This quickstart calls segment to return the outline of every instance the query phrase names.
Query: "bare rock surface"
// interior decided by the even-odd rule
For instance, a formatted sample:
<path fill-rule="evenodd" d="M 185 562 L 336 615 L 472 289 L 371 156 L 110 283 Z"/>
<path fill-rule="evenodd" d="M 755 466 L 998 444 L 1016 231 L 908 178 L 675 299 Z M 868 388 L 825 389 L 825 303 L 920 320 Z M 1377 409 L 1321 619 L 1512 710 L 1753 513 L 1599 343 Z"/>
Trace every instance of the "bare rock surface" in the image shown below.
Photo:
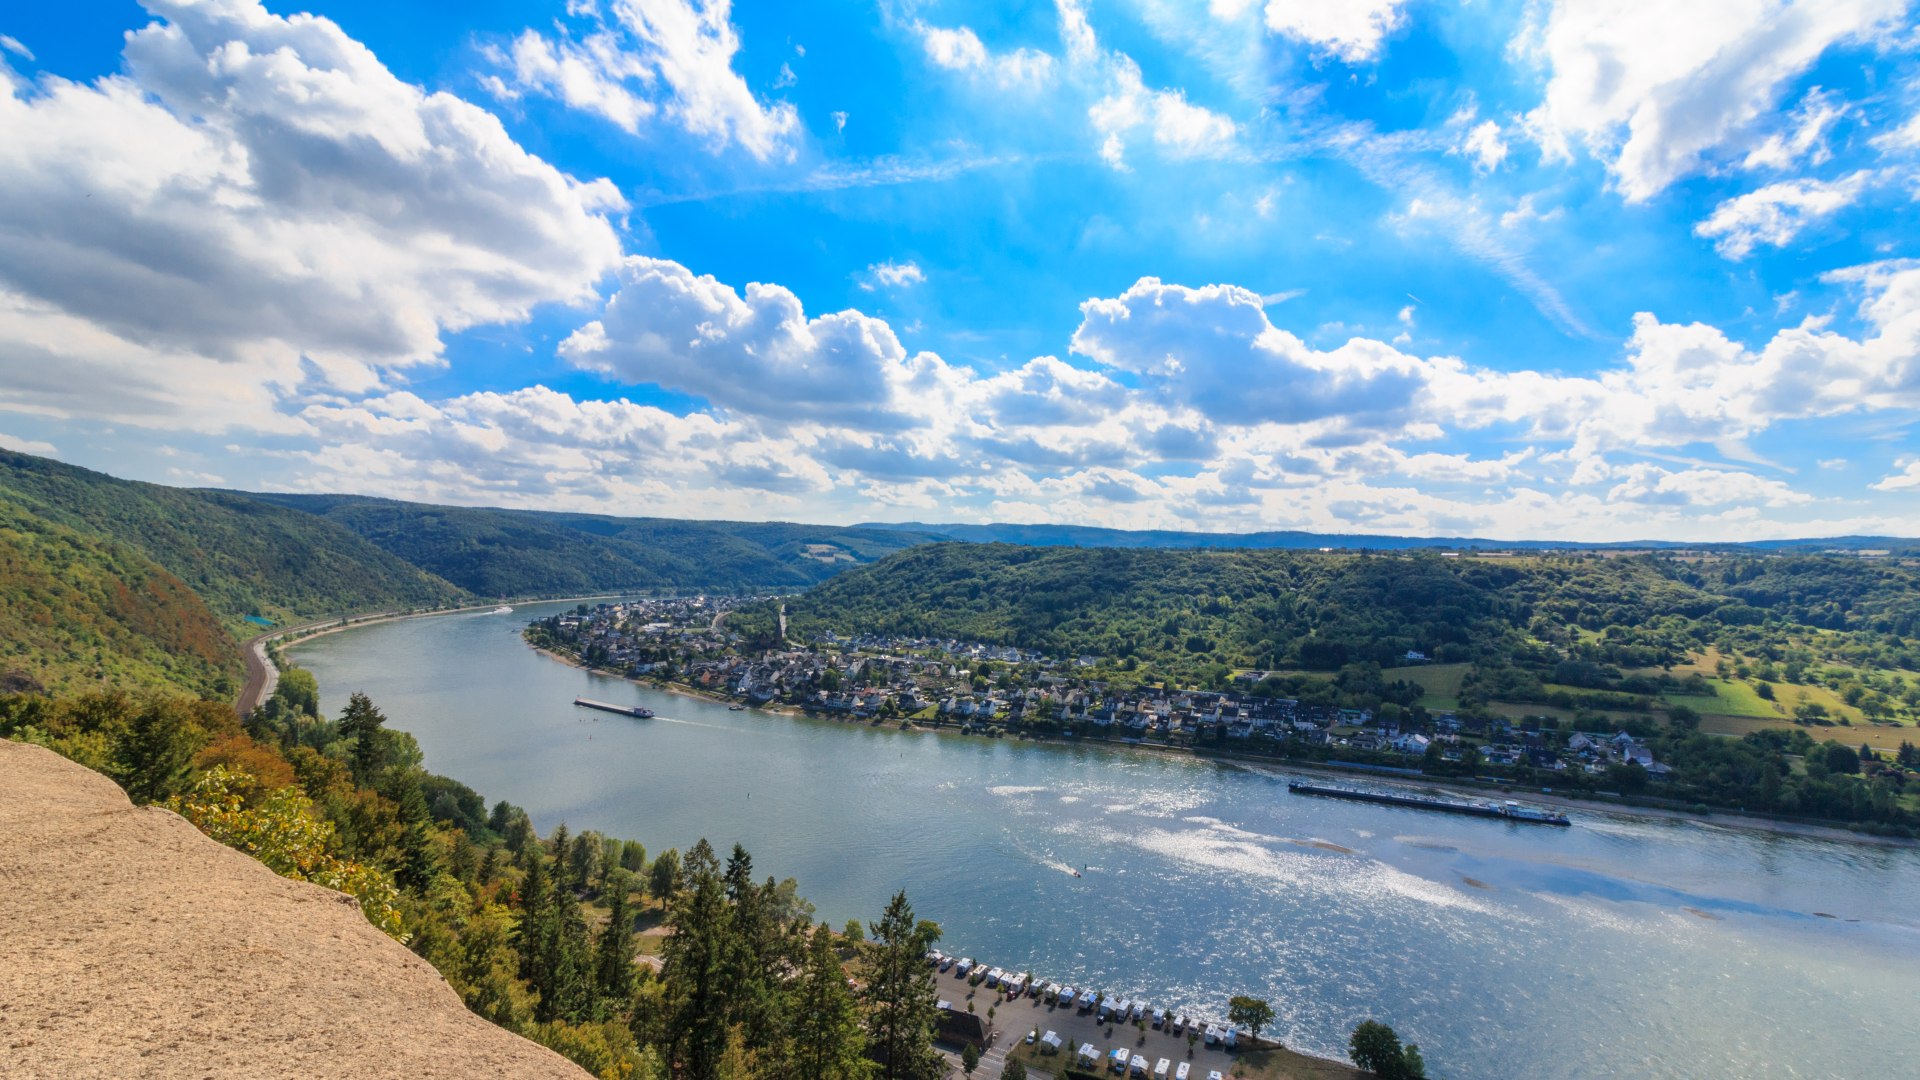
<path fill-rule="evenodd" d="M 25 1078 L 158 1077 L 446 1077 L 585 1078 L 587 1074 L 562 1057 L 473 1015 L 432 967 L 365 921 L 352 897 L 278 876 L 257 862 L 204 836 L 185 820 L 165 809 L 134 806 L 111 780 L 38 747 L 0 740 L 0 1076 Z"/>

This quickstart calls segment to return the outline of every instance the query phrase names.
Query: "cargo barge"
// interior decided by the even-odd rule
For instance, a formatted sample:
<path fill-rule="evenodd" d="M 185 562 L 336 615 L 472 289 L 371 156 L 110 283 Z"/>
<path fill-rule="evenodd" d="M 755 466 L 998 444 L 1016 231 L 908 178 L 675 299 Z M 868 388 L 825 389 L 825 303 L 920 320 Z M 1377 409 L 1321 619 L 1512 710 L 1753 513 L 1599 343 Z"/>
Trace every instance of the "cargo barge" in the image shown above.
<path fill-rule="evenodd" d="M 577 706 L 641 719 L 652 718 L 656 715 L 653 711 L 643 706 L 627 706 L 608 703 L 577 696 L 573 703 Z"/>
<path fill-rule="evenodd" d="M 1292 781 L 1288 786 L 1291 793 L 1339 798 L 1390 805 L 1557 826 L 1570 826 L 1571 822 L 1564 814 L 1523 805 L 1511 800 L 1499 803 L 1446 799 L 1420 795 L 1384 792 L 1334 785 Z"/>

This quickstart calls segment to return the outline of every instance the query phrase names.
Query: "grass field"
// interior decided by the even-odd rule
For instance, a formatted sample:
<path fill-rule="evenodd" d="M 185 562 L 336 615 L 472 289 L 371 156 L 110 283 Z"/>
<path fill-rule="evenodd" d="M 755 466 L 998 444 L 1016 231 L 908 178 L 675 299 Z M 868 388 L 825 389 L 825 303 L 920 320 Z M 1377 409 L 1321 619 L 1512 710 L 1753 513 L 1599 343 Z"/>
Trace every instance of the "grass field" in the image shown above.
<path fill-rule="evenodd" d="M 1425 692 L 1417 704 L 1428 709 L 1455 709 L 1459 707 L 1459 696 L 1463 680 L 1471 665 L 1466 663 L 1451 664 L 1426 664 L 1384 669 L 1381 675 L 1389 681 L 1404 681 L 1418 684 Z"/>
<path fill-rule="evenodd" d="M 1826 687 L 1778 683 L 1773 686 L 1775 700 L 1770 702 L 1760 697 L 1754 685 L 1743 681 L 1711 678 L 1706 681 L 1714 692 L 1712 696 L 1665 694 L 1662 700 L 1668 704 L 1685 705 L 1703 713 L 1760 718 L 1790 718 L 1801 702 L 1814 702 L 1824 707 L 1830 717 L 1837 719 L 1843 717 L 1859 725 L 1866 719 L 1859 710 L 1847 705 L 1838 695 Z"/>
<path fill-rule="evenodd" d="M 1763 718 L 1719 715 L 1703 715 L 1700 728 L 1701 732 L 1732 736 L 1742 736 L 1752 732 L 1771 729 L 1797 729 L 1805 731 L 1814 739 L 1836 741 L 1852 747 L 1865 744 L 1880 750 L 1896 750 L 1903 741 L 1920 744 L 1920 732 L 1910 726 L 1892 727 L 1858 724 L 1851 726 L 1798 726 L 1783 718 L 1767 719 Z"/>

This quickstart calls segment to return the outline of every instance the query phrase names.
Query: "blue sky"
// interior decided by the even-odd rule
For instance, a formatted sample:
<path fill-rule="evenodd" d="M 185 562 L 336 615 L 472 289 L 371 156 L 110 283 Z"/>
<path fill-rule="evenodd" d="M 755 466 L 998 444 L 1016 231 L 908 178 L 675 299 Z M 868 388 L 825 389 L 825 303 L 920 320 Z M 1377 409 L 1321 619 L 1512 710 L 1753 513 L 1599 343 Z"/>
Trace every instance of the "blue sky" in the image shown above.
<path fill-rule="evenodd" d="M 1491 3 L 1109 0 L 777 4 L 666 0 L 446 4 L 84 0 L 0 15 L 0 443 L 157 482 L 358 492 L 457 503 L 799 520 L 1010 520 L 1226 530 L 1273 528 L 1523 537 L 1727 539 L 1868 532 L 1920 534 L 1920 250 L 1920 32 L 1905 0 Z"/>

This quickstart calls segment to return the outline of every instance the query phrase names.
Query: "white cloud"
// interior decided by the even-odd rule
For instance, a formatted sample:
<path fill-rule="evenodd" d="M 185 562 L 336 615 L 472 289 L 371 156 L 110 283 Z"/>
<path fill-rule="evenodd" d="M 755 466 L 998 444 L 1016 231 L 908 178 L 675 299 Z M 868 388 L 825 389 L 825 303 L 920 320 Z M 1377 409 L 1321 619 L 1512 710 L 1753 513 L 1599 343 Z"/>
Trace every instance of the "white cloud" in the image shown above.
<path fill-rule="evenodd" d="M 1920 490 L 1920 459 L 1904 459 L 1896 464 L 1897 471 L 1870 486 L 1875 490 L 1891 492 Z"/>
<path fill-rule="evenodd" d="M 1473 126 L 1457 150 L 1473 160 L 1478 171 L 1489 172 L 1498 168 L 1508 155 L 1508 146 L 1502 135 L 1500 126 L 1496 121 L 1488 120 Z"/>
<path fill-rule="evenodd" d="M 811 419 L 864 417 L 880 427 L 897 426 L 904 421 L 889 412 L 898 388 L 916 378 L 915 365 L 887 323 L 850 311 L 808 319 L 794 293 L 777 285 L 748 284 L 744 296 L 709 276 L 696 276 L 678 263 L 636 256 L 628 259 L 618 273 L 618 286 L 599 317 L 574 333 L 561 345 L 561 354 L 574 364 L 631 383 L 655 383 L 706 398 L 717 406 L 757 416 Z"/>
<path fill-rule="evenodd" d="M 1741 165 L 1749 169 L 1785 170 L 1802 161 L 1817 167 L 1833 157 L 1826 140 L 1829 129 L 1852 110 L 1834 94 L 1817 87 L 1810 90 L 1792 116 L 1792 130 L 1770 134 L 1747 154 Z"/>
<path fill-rule="evenodd" d="M 1516 229 L 1532 223 L 1546 223 L 1556 221 L 1564 216 L 1564 207 L 1556 206 L 1544 212 L 1536 208 L 1536 195 L 1531 192 L 1519 198 L 1512 209 L 1501 214 L 1499 221 L 1500 227 L 1504 230 Z"/>
<path fill-rule="evenodd" d="M 493 115 L 444 93 L 429 93 L 395 78 L 368 50 L 323 17 L 278 18 L 248 1 L 147 0 L 160 21 L 127 35 L 124 73 L 85 85 L 54 78 L 0 87 L 0 280 L 0 408 L 158 425 L 292 429 L 298 422 L 273 410 L 276 399 L 302 385 L 367 392 L 392 369 L 439 362 L 443 332 L 520 320 L 538 303 L 582 303 L 620 252 L 608 215 L 625 205 L 610 183 L 578 183 L 516 145 Z"/>
<path fill-rule="evenodd" d="M 1352 65 L 1377 58 L 1383 40 L 1406 23 L 1401 0 L 1270 0 L 1265 7 L 1266 24 L 1273 31 L 1314 46 L 1318 50 Z"/>
<path fill-rule="evenodd" d="M 41 441 L 19 438 L 0 431 L 0 448 L 20 453 L 49 457 L 54 456 L 58 453 L 56 447 L 51 444 Z"/>
<path fill-rule="evenodd" d="M 1722 256 L 1736 261 L 1745 258 L 1757 245 L 1784 247 L 1811 223 L 1833 215 L 1853 204 L 1874 179 L 1873 171 L 1863 170 L 1832 181 L 1799 180 L 1778 182 L 1720 203 L 1709 217 L 1697 224 L 1694 231 L 1697 236 L 1716 240 L 1716 249 Z"/>
<path fill-rule="evenodd" d="M 1676 4 L 1663 0 L 1626 0 L 1610 4 L 1552 0 L 1544 25 L 1534 25 L 1517 44 L 1519 52 L 1539 58 L 1551 76 L 1542 103 L 1528 115 L 1528 125 L 1550 158 L 1566 158 L 1576 138 L 1608 165 L 1622 194 L 1631 202 L 1644 201 L 1729 149 L 1737 155 L 1771 122 L 1780 89 L 1837 44 L 1886 40 L 1908 0 L 1716 0 L 1712 3 Z"/>
<path fill-rule="evenodd" d="M 910 261 L 899 263 L 888 261 L 868 266 L 866 273 L 866 279 L 860 286 L 865 290 L 906 288 L 925 282 L 926 276 L 917 263 Z"/>
<path fill-rule="evenodd" d="M 1219 157 L 1232 151 L 1238 128 L 1231 118 L 1189 101 L 1183 91 L 1150 88 L 1144 83 L 1138 63 L 1122 52 L 1101 50 L 1080 0 L 1055 0 L 1068 59 L 1082 79 L 1101 96 L 1089 107 L 1087 114 L 1099 143 L 1099 154 L 1112 168 L 1125 170 L 1128 139 L 1142 129 L 1148 132 L 1154 145 L 1171 158 Z"/>
<path fill-rule="evenodd" d="M 1626 478 L 1607 493 L 1610 501 L 1684 506 L 1720 506 L 1734 503 L 1778 507 L 1812 502 L 1811 496 L 1795 491 L 1782 481 L 1754 476 L 1749 473 L 1703 468 L 1672 471 L 1648 464 L 1636 464 L 1617 471 Z"/>
<path fill-rule="evenodd" d="M 1142 128 L 1148 130 L 1155 144 L 1174 159 L 1221 155 L 1231 150 L 1237 128 L 1229 117 L 1189 102 L 1181 91 L 1151 90 L 1144 85 L 1138 65 L 1129 57 L 1112 53 L 1107 62 L 1108 92 L 1087 111 L 1095 131 L 1102 138 L 1101 155 L 1113 167 L 1123 168 L 1127 136 Z"/>
<path fill-rule="evenodd" d="M 564 25 L 550 36 L 528 29 L 515 38 L 508 53 L 494 52 L 494 60 L 507 70 L 511 83 L 496 77 L 489 85 L 507 97 L 530 92 L 556 97 L 571 107 L 596 114 L 632 133 L 657 114 L 717 148 L 738 145 L 758 160 L 793 156 L 792 140 L 799 128 L 797 112 L 789 102 L 762 103 L 732 66 L 741 42 L 731 19 L 731 0 L 613 0 L 607 16 L 596 5 L 570 8 L 569 14 L 584 24 L 579 35 Z"/>
<path fill-rule="evenodd" d="M 36 58 L 33 52 L 17 39 L 9 35 L 0 34 L 0 51 L 12 53 L 29 61 L 34 61 Z"/>
<path fill-rule="evenodd" d="M 1055 62 L 1052 56 L 1039 50 L 1024 47 L 996 55 L 988 50 L 972 29 L 967 27 L 941 28 L 916 21 L 914 28 L 930 61 L 940 68 L 982 76 L 1004 89 L 1020 88 L 1038 89 L 1051 81 Z"/>
<path fill-rule="evenodd" d="M 836 132 L 844 132 L 850 115 L 845 111 L 834 111 L 831 115 L 835 124 Z"/>

